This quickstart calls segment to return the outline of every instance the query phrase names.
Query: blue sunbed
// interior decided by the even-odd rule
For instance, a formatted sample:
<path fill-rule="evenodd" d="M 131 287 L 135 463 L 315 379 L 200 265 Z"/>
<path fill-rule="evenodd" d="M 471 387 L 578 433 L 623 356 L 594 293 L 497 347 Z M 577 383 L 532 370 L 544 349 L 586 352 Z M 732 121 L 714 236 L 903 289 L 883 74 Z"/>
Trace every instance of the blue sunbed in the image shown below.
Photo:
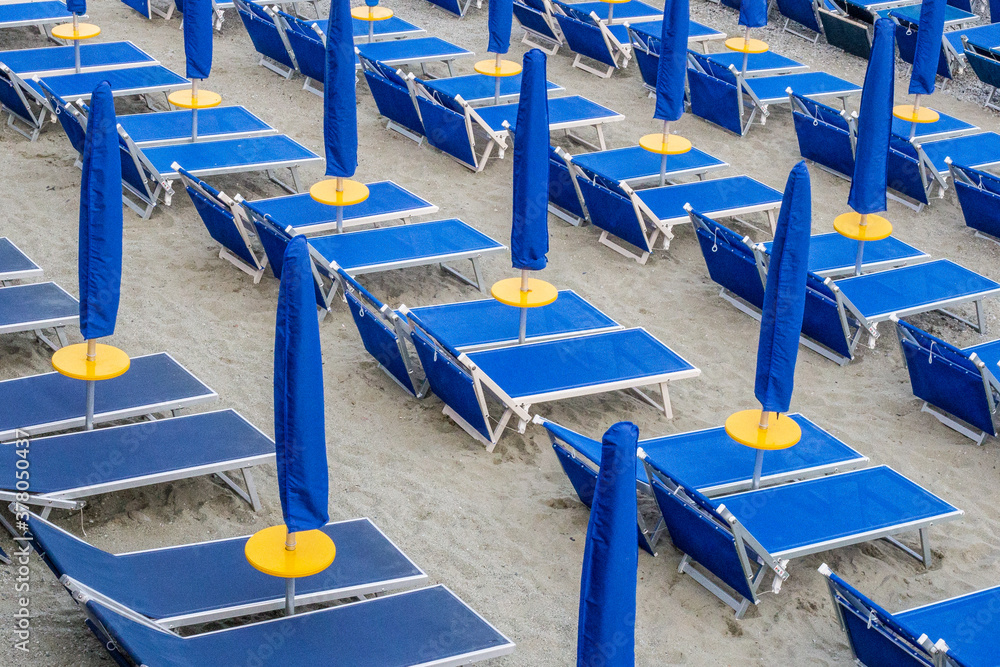
<path fill-rule="evenodd" d="M 461 18 L 464 16 L 473 0 L 429 0 L 427 1 Z M 481 7 L 481 0 L 477 0 L 477 7 Z"/>
<path fill-rule="evenodd" d="M 555 55 L 564 43 L 559 27 L 551 12 L 549 4 L 543 0 L 528 0 L 524 2 L 516 0 L 513 4 L 513 16 L 524 31 L 522 42 L 530 48 L 537 48 L 549 55 Z"/>
<path fill-rule="evenodd" d="M 72 14 L 68 11 L 64 2 L 57 0 L 43 0 L 0 5 L 0 29 L 35 26 L 41 27 L 73 20 Z"/>
<path fill-rule="evenodd" d="M 79 302 L 62 288 L 53 282 L 46 282 L 0 287 L 0 334 L 4 334 L 33 331 L 38 339 L 54 350 L 66 344 L 64 327 L 79 324 Z M 53 341 L 42 332 L 47 329 L 53 329 L 58 342 Z"/>
<path fill-rule="evenodd" d="M 818 571 L 826 577 L 841 629 L 845 632 L 856 663 L 863 666 L 877 667 L 881 665 L 932 664 L 948 667 L 985 667 L 995 663 L 1000 646 L 1000 624 L 995 610 L 1000 606 L 1000 587 L 986 589 L 892 614 L 876 604 L 838 576 L 824 563 Z"/>
<path fill-rule="evenodd" d="M 916 3 L 903 6 L 879 10 L 875 13 L 881 17 L 896 17 L 918 26 L 921 10 L 921 3 Z M 945 9 L 945 28 L 957 28 L 977 21 L 979 17 L 975 14 L 948 4 Z"/>
<path fill-rule="evenodd" d="M 404 65 L 420 65 L 422 72 L 427 76 L 426 65 L 433 62 L 440 62 L 446 64 L 450 77 L 454 74 L 452 66 L 453 62 L 460 58 L 473 57 L 474 53 L 436 37 L 421 38 L 359 44 L 356 48 L 359 53 L 366 58 L 377 61 L 393 67 Z"/>
<path fill-rule="evenodd" d="M 369 196 L 364 202 L 343 207 L 343 228 L 397 220 L 408 223 L 415 217 L 438 213 L 438 207 L 391 181 L 368 182 Z M 336 230 L 337 226 L 336 211 L 333 207 L 315 201 L 307 194 L 295 194 L 260 200 L 245 201 L 237 197 L 253 218 L 262 219 L 267 216 L 283 227 L 293 227 L 295 233 L 314 234 Z"/>
<path fill-rule="evenodd" d="M 657 504 L 673 544 L 684 554 L 678 570 L 691 576 L 735 610 L 739 619 L 751 604 L 758 604 L 760 589 L 768 572 L 773 574 L 772 592 L 777 592 L 788 577 L 787 564 L 790 559 L 884 538 L 930 568 L 932 556 L 927 533 L 930 526 L 960 518 L 964 513 L 885 465 L 709 499 L 673 472 L 670 459 L 654 457 L 640 450 Z M 895 540 L 894 535 L 919 532 L 921 546 L 918 552 Z M 709 572 L 722 586 L 710 579 L 701 570 Z"/>
<path fill-rule="evenodd" d="M 75 51 L 73 46 L 47 47 L 0 51 L 0 61 L 21 77 L 30 78 L 35 75 L 42 76 L 75 73 Z M 129 41 L 84 44 L 80 44 L 81 71 L 110 70 L 145 65 L 158 64 L 154 58 Z"/>
<path fill-rule="evenodd" d="M 270 9 L 251 0 L 234 0 L 234 4 L 255 49 L 260 55 L 259 64 L 287 79 L 298 69 L 294 56 L 288 47 L 286 37 L 270 13 Z"/>
<path fill-rule="evenodd" d="M 726 33 L 689 19 L 688 43 L 700 43 L 707 53 L 707 42 L 712 41 L 724 41 L 727 37 Z M 647 40 L 651 38 L 655 40 L 654 52 L 658 55 L 659 51 L 659 42 L 662 32 L 662 19 L 638 23 L 632 22 L 628 26 L 630 31 L 640 37 L 646 44 L 650 44 Z"/>
<path fill-rule="evenodd" d="M 566 156 L 570 161 L 591 175 L 595 175 L 614 183 L 625 183 L 633 187 L 637 187 L 643 184 L 659 183 L 661 164 L 661 156 L 652 153 L 638 146 L 630 147 Z M 694 148 L 686 153 L 667 157 L 666 178 L 671 181 L 688 176 L 701 176 L 714 171 L 728 168 L 729 164 L 701 150 Z"/>
<path fill-rule="evenodd" d="M 54 92 L 67 101 L 89 100 L 92 92 L 98 83 L 105 81 L 109 83 L 115 96 L 148 95 L 158 93 L 167 93 L 191 86 L 188 80 L 160 64 L 108 70 L 44 76 L 44 81 Z M 41 87 L 34 81 L 27 81 L 28 85 L 41 95 Z"/>
<path fill-rule="evenodd" d="M 559 7 L 569 7 L 576 11 L 588 15 L 594 12 L 602 22 L 608 22 L 609 10 L 613 12 L 611 24 L 615 24 L 628 22 L 635 23 L 658 20 L 662 17 L 663 11 L 639 0 L 632 0 L 616 3 L 613 9 L 606 3 L 599 0 L 587 2 L 577 2 L 565 3 L 558 0 L 554 0 L 554 4 Z"/>
<path fill-rule="evenodd" d="M 39 517 L 29 514 L 27 521 L 33 545 L 56 576 L 73 593 L 82 592 L 111 606 L 120 605 L 167 630 L 280 609 L 284 606 L 284 582 L 250 566 L 243 551 L 249 536 L 238 537 L 113 555 L 99 549 Z M 370 595 L 425 583 L 428 577 L 367 518 L 327 523 L 321 530 L 333 540 L 338 552 L 333 564 L 319 574 L 295 580 L 296 607 Z M 191 421 L 193 417 L 169 421 Z M 269 442 L 272 458 L 274 444 Z"/>
<path fill-rule="evenodd" d="M 670 462 L 673 470 L 700 492 L 710 497 L 751 489 L 755 455 L 753 450 L 739 444 L 726 434 L 724 426 L 695 431 L 639 440 L 639 446 L 654 459 Z M 794 447 L 774 452 L 765 458 L 760 484 L 767 486 L 850 470 L 868 464 L 868 459 L 803 416 L 794 413 L 790 416 L 802 428 L 802 438 Z M 601 458 L 601 443 L 537 416 L 535 422 L 540 423 L 548 430 L 554 451 L 581 502 L 591 507 Z M 640 545 L 652 555 L 662 533 L 662 524 L 651 528 L 639 516 Z M 636 458 L 636 485 L 639 492 L 651 495 L 651 489 L 642 460 Z"/>
<path fill-rule="evenodd" d="M 949 171 L 947 160 L 974 168 L 981 169 L 991 167 L 1000 164 L 1000 134 L 993 132 L 974 133 L 930 142 L 919 143 L 917 152 L 921 154 L 921 162 L 929 166 L 940 176 L 946 176 Z"/>
<path fill-rule="evenodd" d="M 823 30 L 819 17 L 816 3 L 812 0 L 776 0 L 776 6 L 778 11 L 785 20 L 781 32 L 787 32 L 807 40 L 815 44 Z M 805 28 L 810 33 L 804 33 L 795 28 L 789 27 L 792 22 Z M 823 5 L 824 9 L 829 10 L 833 8 L 832 4 L 827 0 Z"/>
<path fill-rule="evenodd" d="M 494 104 L 496 99 L 496 89 L 495 85 L 497 78 L 477 73 L 447 78 L 426 80 L 418 80 L 419 84 L 430 90 L 438 91 L 448 98 L 460 97 L 471 105 Z M 519 98 L 521 82 L 521 74 L 500 78 L 500 103 L 516 103 Z M 546 86 L 550 95 L 554 92 L 564 92 L 564 88 L 549 81 Z"/>
<path fill-rule="evenodd" d="M 15 245 L 11 240 L 5 237 L 0 237 L 0 284 L 11 281 L 37 277 L 41 276 L 43 272 L 41 268 Z"/>
<path fill-rule="evenodd" d="M 459 352 L 425 325 L 409 312 L 410 335 L 431 390 L 445 402 L 444 412 L 469 434 L 492 451 L 512 417 L 516 417 L 520 433 L 531 419 L 529 409 L 535 404 L 620 390 L 659 385 L 662 403 L 641 395 L 648 402 L 658 407 L 669 419 L 672 415 L 667 387 L 669 382 L 701 375 L 699 370 L 643 329 L 626 329 L 466 353 Z M 486 398 L 487 391 L 503 405 L 503 415 L 493 423 Z"/>
<path fill-rule="evenodd" d="M 218 399 L 217 394 L 166 353 L 132 357 L 129 371 L 115 379 L 102 382 L 96 390 L 94 424 L 98 423 L 174 411 Z M 37 435 L 84 426 L 86 394 L 84 383 L 53 372 L 0 381 L 0 403 L 6 407 L 0 414 L 0 442 L 7 442 L 21 434 Z"/>
<path fill-rule="evenodd" d="M 512 653 L 515 646 L 449 590 L 441 585 L 425 588 L 188 637 L 183 637 L 139 622 L 87 598 L 81 600 L 90 619 L 88 625 L 116 659 L 127 655 L 136 664 L 164 664 L 164 655 L 175 665 L 225 664 L 236 655 L 250 655 L 267 667 L 296 663 L 307 664 L 317 667 L 350 667 L 356 665 L 404 665 L 418 667 L 467 664 Z M 275 649 L 268 638 L 287 638 Z M 260 656 L 251 647 L 265 647 Z"/>
<path fill-rule="evenodd" d="M 908 139 L 916 126 L 916 131 L 913 136 L 922 141 L 931 141 L 975 132 L 980 129 L 972 124 L 937 110 L 939 118 L 936 122 L 913 124 L 895 117 L 892 120 L 892 133 L 900 138 Z"/>
<path fill-rule="evenodd" d="M 548 116 L 550 131 L 563 131 L 577 142 L 586 145 L 595 150 L 602 150 L 606 148 L 603 131 L 603 126 L 608 123 L 624 121 L 625 117 L 621 114 L 581 96 L 572 95 L 548 100 Z M 516 134 L 518 104 L 504 104 L 478 108 L 476 112 L 489 128 L 498 134 L 505 131 Z M 569 130 L 577 127 L 593 127 L 597 134 L 597 145 L 584 141 L 575 135 L 570 135 Z"/>
<path fill-rule="evenodd" d="M 365 78 L 379 114 L 387 119 L 387 129 L 395 131 L 421 145 L 424 139 L 425 130 L 414 100 L 412 96 L 414 83 L 408 74 L 405 79 L 402 71 L 359 56 Z"/>
<path fill-rule="evenodd" d="M 949 166 L 957 197 L 967 226 L 975 230 L 976 236 L 1000 243 L 1000 177 L 960 164 L 952 162 Z"/>
<path fill-rule="evenodd" d="M 226 410 L 31 439 L 28 452 L 31 470 L 31 488 L 18 501 L 25 505 L 41 507 L 44 518 L 55 508 L 74 510 L 82 508 L 88 498 L 107 493 L 214 474 L 257 511 L 260 507 L 251 472 L 251 467 L 274 461 L 274 442 L 233 410 Z M 17 494 L 16 462 L 19 454 L 15 446 L 0 447 L 0 500 L 13 502 Z M 242 472 L 245 490 L 227 475 Z M 123 572 L 109 569 L 107 574 L 117 576 Z"/>
<path fill-rule="evenodd" d="M 572 66 L 602 78 L 609 78 L 616 69 L 625 68 L 633 55 L 627 25 L 609 25 L 599 19 L 596 13 L 578 11 L 567 5 L 560 5 L 562 12 L 554 15 L 567 46 L 576 54 Z M 596 63 L 596 67 L 584 62 L 584 58 Z"/>
<path fill-rule="evenodd" d="M 122 115 L 117 117 L 117 121 L 137 145 L 159 145 L 190 142 L 192 131 L 192 110 L 176 110 L 163 112 Z M 250 137 L 278 133 L 274 128 L 242 106 L 220 106 L 199 110 L 198 115 L 198 140 Z"/>
<path fill-rule="evenodd" d="M 808 264 L 808 270 L 820 277 L 850 275 L 854 272 L 857 253 L 857 242 L 847 238 L 836 232 L 830 232 L 810 236 Z M 881 240 L 865 244 L 862 268 L 866 272 L 901 266 L 927 260 L 931 256 L 893 236 Z M 770 253 L 772 242 L 762 244 L 766 253 Z"/>

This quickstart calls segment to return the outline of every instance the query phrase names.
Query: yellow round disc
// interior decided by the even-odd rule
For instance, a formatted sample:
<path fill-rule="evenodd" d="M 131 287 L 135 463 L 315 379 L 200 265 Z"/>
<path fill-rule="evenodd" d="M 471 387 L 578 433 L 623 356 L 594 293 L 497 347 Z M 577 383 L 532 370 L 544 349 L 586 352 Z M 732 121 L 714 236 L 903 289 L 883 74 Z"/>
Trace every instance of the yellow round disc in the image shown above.
<path fill-rule="evenodd" d="M 914 108 L 913 104 L 905 104 L 893 107 L 893 116 L 904 121 L 915 123 L 931 123 L 939 120 L 939 114 L 935 111 L 926 107 Z"/>
<path fill-rule="evenodd" d="M 669 135 L 666 144 L 664 144 L 662 133 L 655 133 L 645 135 L 639 139 L 639 145 L 644 149 L 652 153 L 671 155 L 682 154 L 688 152 L 692 149 L 692 143 L 687 139 L 677 135 Z"/>
<path fill-rule="evenodd" d="M 309 192 L 311 197 L 318 202 L 329 205 L 340 206 L 347 206 L 363 202 L 369 197 L 369 189 L 365 184 L 348 179 L 342 179 L 342 190 L 337 192 L 337 179 L 333 178 L 318 182 L 311 187 Z"/>
<path fill-rule="evenodd" d="M 858 241 L 876 241 L 884 239 L 892 234 L 892 224 L 882 216 L 871 214 L 866 215 L 866 225 L 861 225 L 861 215 L 852 211 L 837 216 L 834 221 L 834 229 L 843 236 Z"/>
<path fill-rule="evenodd" d="M 101 31 L 99 27 L 95 25 L 87 23 L 78 23 L 76 31 L 74 31 L 74 27 L 72 23 L 67 23 L 58 25 L 52 28 L 51 33 L 53 37 L 66 40 L 80 40 L 89 39 L 98 36 Z"/>
<path fill-rule="evenodd" d="M 130 359 L 124 351 L 109 345 L 97 344 L 95 361 L 87 361 L 87 342 L 63 347 L 56 351 L 52 358 L 53 368 L 62 375 L 80 380 L 95 381 L 112 379 L 125 373 L 130 368 Z"/>
<path fill-rule="evenodd" d="M 336 553 L 335 545 L 329 536 L 321 530 L 304 531 L 295 533 L 296 548 L 290 551 L 285 548 L 287 529 L 285 525 L 278 525 L 261 530 L 249 538 L 244 549 L 247 560 L 254 568 L 268 575 L 283 578 L 297 578 L 310 576 L 323 571 L 333 563 Z"/>
<path fill-rule="evenodd" d="M 604 2 L 608 4 L 623 4 L 630 1 L 631 0 L 601 0 Z"/>
<path fill-rule="evenodd" d="M 374 7 L 362 6 L 352 8 L 351 13 L 352 18 L 364 21 L 379 21 L 388 19 L 393 17 L 394 13 L 392 9 L 386 7 L 376 6 Z"/>
<path fill-rule="evenodd" d="M 199 109 L 215 107 L 221 104 L 222 99 L 220 95 L 214 92 L 206 90 L 199 90 L 196 98 L 192 98 L 192 89 L 182 89 L 169 94 L 168 99 L 169 103 L 177 107 L 188 109 Z"/>
<path fill-rule="evenodd" d="M 539 307 L 547 305 L 555 301 L 558 296 L 558 292 L 554 286 L 547 282 L 538 279 L 528 278 L 528 292 L 521 291 L 521 277 L 516 277 L 499 281 L 493 285 L 491 290 L 492 296 L 503 304 L 523 308 Z"/>
<path fill-rule="evenodd" d="M 474 68 L 476 72 L 485 75 L 499 77 L 503 77 L 514 76 L 521 73 L 522 69 L 521 63 L 505 60 L 500 60 L 500 65 L 498 68 L 495 60 L 488 59 L 476 62 Z"/>
<path fill-rule="evenodd" d="M 725 423 L 725 430 L 732 439 L 741 444 L 753 448 L 763 450 L 779 450 L 788 448 L 798 443 L 801 438 L 801 427 L 792 419 L 784 415 L 778 415 L 776 420 L 772 414 L 767 430 L 759 428 L 761 409 L 752 409 L 738 412 L 730 416 Z"/>
<path fill-rule="evenodd" d="M 742 53 L 755 54 L 763 53 L 768 51 L 769 47 L 767 43 L 758 39 L 750 39 L 748 40 L 743 37 L 734 37 L 726 40 L 724 44 L 728 49 Z"/>

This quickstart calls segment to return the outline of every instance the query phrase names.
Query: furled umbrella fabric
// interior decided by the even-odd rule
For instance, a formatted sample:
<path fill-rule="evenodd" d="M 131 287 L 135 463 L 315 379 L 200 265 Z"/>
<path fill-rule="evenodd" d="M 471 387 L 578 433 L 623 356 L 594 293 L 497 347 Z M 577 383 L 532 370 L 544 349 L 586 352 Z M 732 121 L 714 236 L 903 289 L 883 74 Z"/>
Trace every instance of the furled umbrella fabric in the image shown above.
<path fill-rule="evenodd" d="M 676 121 L 682 116 L 684 109 L 684 95 L 687 64 L 689 21 L 689 0 L 666 0 L 661 29 L 661 42 L 656 81 L 656 102 L 653 118 L 666 121 Z"/>
<path fill-rule="evenodd" d="M 1000 22 L 1000 0 L 989 0 L 988 4 L 989 8 L 989 16 L 991 23 L 996 23 Z"/>
<path fill-rule="evenodd" d="M 922 0 L 914 59 L 908 93 L 914 95 L 928 95 L 934 93 L 936 75 L 941 55 L 947 0 Z"/>
<path fill-rule="evenodd" d="M 313 277 L 308 245 L 304 236 L 295 236 L 285 250 L 276 319 L 274 349 L 274 421 L 279 495 L 285 523 L 289 533 L 318 529 L 328 522 L 328 477 L 325 427 L 322 361 Z"/>
<path fill-rule="evenodd" d="M 350 13 L 350 0 L 332 0 L 326 34 L 326 71 L 324 83 L 324 134 L 327 176 L 349 178 L 355 173 L 357 166 L 357 152 L 358 144 L 355 81 L 355 61 L 352 19 Z"/>
<path fill-rule="evenodd" d="M 879 213 L 886 210 L 887 169 L 891 132 L 894 91 L 895 37 L 894 23 L 889 19 L 883 18 L 876 21 L 874 38 L 861 99 L 855 162 L 848 203 L 853 210 L 861 214 Z"/>
<path fill-rule="evenodd" d="M 636 538 L 637 505 L 635 479 L 638 428 L 630 422 L 619 422 L 608 429 L 603 438 L 601 462 L 590 514 L 583 562 L 579 610 L 577 667 L 635 667 L 634 639 L 636 610 L 636 576 L 638 560 L 638 546 Z"/>
<path fill-rule="evenodd" d="M 488 24 L 489 40 L 487 50 L 492 53 L 499 54 L 506 54 L 509 49 L 512 24 L 513 0 L 490 0 L 488 10 Z"/>
<path fill-rule="evenodd" d="M 794 373 L 804 312 L 809 242 L 811 227 L 811 192 L 809 174 L 804 162 L 799 162 L 792 170 L 787 181 L 777 224 L 768 267 L 758 347 L 755 394 L 765 412 L 788 412 L 794 383 Z"/>
<path fill-rule="evenodd" d="M 549 132 L 546 80 L 546 57 L 540 50 L 533 49 L 524 55 L 522 78 L 515 130 L 513 169 L 513 207 L 511 243 L 512 268 L 526 270 L 540 270 L 546 267 L 549 242 L 548 233 L 548 192 Z"/>
<path fill-rule="evenodd" d="M 66 0 L 66 9 L 71 13 L 79 15 L 85 15 L 87 12 L 86 0 Z"/>
<path fill-rule="evenodd" d="M 767 23 L 768 5 L 767 0 L 741 0 L 740 4 L 739 19 L 739 25 L 751 28 L 764 27 Z"/>
<path fill-rule="evenodd" d="M 183 30 L 186 60 L 186 77 L 196 79 L 208 79 L 211 70 L 213 54 L 213 28 L 214 14 L 212 0 L 186 0 L 183 9 Z"/>
<path fill-rule="evenodd" d="M 79 254 L 78 261 L 80 304 L 80 330 L 86 341 L 114 334 L 119 305 L 122 262 L 122 244 L 123 228 L 121 164 L 113 95 L 109 84 L 105 81 L 98 84 L 92 93 L 88 126 L 84 147 L 79 216 Z"/>

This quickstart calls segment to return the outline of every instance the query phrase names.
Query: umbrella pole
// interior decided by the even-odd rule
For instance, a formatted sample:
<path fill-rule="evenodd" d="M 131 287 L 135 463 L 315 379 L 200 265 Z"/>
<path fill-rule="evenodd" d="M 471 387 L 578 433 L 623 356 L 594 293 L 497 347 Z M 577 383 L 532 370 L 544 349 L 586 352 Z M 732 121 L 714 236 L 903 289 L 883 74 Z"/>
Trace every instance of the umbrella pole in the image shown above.
<path fill-rule="evenodd" d="M 368 9 L 369 13 L 369 17 L 368 22 L 369 26 L 368 35 L 368 41 L 370 44 L 373 40 L 374 24 L 374 15 L 373 17 L 374 8 L 370 6 Z"/>
<path fill-rule="evenodd" d="M 741 75 L 745 77 L 748 64 L 750 33 L 750 27 L 746 25 L 745 29 L 744 42 L 743 57 L 741 71 Z"/>
<path fill-rule="evenodd" d="M 859 239 L 855 267 L 855 276 L 861 275 L 861 270 L 863 259 L 864 241 Z M 859 223 L 859 227 L 864 228 L 867 226 L 867 220 L 868 214 L 861 214 Z"/>
<path fill-rule="evenodd" d="M 285 605 L 285 612 L 287 616 L 294 615 L 295 611 L 295 578 L 287 578 L 285 581 L 285 590 L 286 594 Z M 286 551 L 294 551 L 296 547 L 296 540 L 295 533 L 291 532 L 286 534 L 285 545 Z"/>
<path fill-rule="evenodd" d="M 669 141 L 669 130 L 670 122 L 665 120 L 664 123 L 662 139 L 663 151 L 664 151 L 661 156 L 660 175 L 660 186 L 665 186 L 665 179 L 667 159 L 667 152 L 666 152 Z"/>
<path fill-rule="evenodd" d="M 343 206 L 341 205 L 336 206 L 337 212 L 337 218 L 336 222 L 337 226 L 337 232 L 342 234 L 343 228 Z M 342 177 L 336 177 L 336 190 L 339 199 L 344 190 L 343 179 Z"/>
<path fill-rule="evenodd" d="M 74 39 L 74 41 L 75 72 L 80 74 L 81 70 L 80 39 Z M 73 16 L 73 31 L 75 37 L 78 33 L 78 15 L 74 13 Z"/>
<path fill-rule="evenodd" d="M 198 79 L 192 79 L 192 90 L 191 94 L 192 110 L 192 141 L 197 140 L 197 119 L 198 109 L 197 105 L 198 91 Z"/>
<path fill-rule="evenodd" d="M 913 112 L 913 119 L 914 119 L 911 123 L 911 129 L 909 137 L 910 141 L 915 137 L 917 126 L 916 118 L 918 114 L 920 107 L 920 101 L 921 95 L 916 93 L 915 98 L 915 102 Z"/>
<path fill-rule="evenodd" d="M 754 470 L 751 489 L 754 490 L 759 489 L 762 474 L 763 458 L 764 453 L 763 449 L 757 449 L 756 454 Z M 769 424 L 770 412 L 762 410 L 759 425 L 759 429 L 767 431 Z"/>
<path fill-rule="evenodd" d="M 501 82 L 501 78 L 499 75 L 495 77 L 495 104 L 499 106 L 500 102 Z M 501 58 L 501 54 L 497 53 L 495 57 L 495 67 L 498 75 L 502 66 Z"/>
<path fill-rule="evenodd" d="M 96 381 L 90 380 L 86 382 L 86 403 L 85 430 L 93 430 L 93 423 L 95 407 L 95 389 Z M 96 359 L 96 339 L 87 340 L 87 351 L 86 358 L 88 362 L 94 362 Z"/>
<path fill-rule="evenodd" d="M 527 307 L 521 307 L 520 311 L 519 332 L 519 344 L 524 344 L 526 339 L 526 331 L 527 311 Z M 522 269 L 521 274 L 521 286 L 520 290 L 523 294 L 529 291 L 529 286 L 528 270 Z"/>

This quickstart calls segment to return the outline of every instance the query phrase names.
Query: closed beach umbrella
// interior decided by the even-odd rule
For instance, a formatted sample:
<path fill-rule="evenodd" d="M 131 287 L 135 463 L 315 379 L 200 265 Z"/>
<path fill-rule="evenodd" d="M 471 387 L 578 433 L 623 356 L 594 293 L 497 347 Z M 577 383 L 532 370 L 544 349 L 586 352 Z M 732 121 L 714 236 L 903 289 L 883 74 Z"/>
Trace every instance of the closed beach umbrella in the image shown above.
<path fill-rule="evenodd" d="M 767 23 L 768 4 L 766 0 L 741 0 L 738 23 L 747 28 L 765 27 Z"/>
<path fill-rule="evenodd" d="M 490 0 L 488 10 L 488 30 L 489 34 L 488 51 L 495 54 L 504 54 L 508 52 L 509 48 L 512 25 L 513 0 Z"/>
<path fill-rule="evenodd" d="M 934 93 L 936 75 L 941 54 L 946 10 L 947 4 L 946 0 L 924 0 L 921 4 L 916 46 L 908 93 L 914 95 L 928 95 Z"/>
<path fill-rule="evenodd" d="M 547 222 L 548 186 L 549 127 L 546 82 L 546 57 L 540 50 L 532 49 L 523 58 L 523 71 L 517 115 L 513 163 L 513 207 L 511 241 L 512 266 L 516 269 L 537 271 L 546 267 L 549 243 Z"/>
<path fill-rule="evenodd" d="M 670 151 L 670 122 L 681 119 L 684 109 L 685 80 L 686 76 L 689 27 L 689 0 L 666 0 L 661 27 L 661 40 L 656 81 L 656 100 L 653 118 L 664 122 L 660 148 L 662 149 L 661 164 L 660 185 L 665 185 L 665 180 L 667 156 Z"/>
<path fill-rule="evenodd" d="M 619 422 L 611 427 L 603 436 L 601 462 L 590 514 L 582 571 L 578 628 L 577 667 L 635 667 L 634 637 L 636 610 L 636 576 L 638 560 L 636 533 L 637 504 L 635 478 L 638 428 L 630 422 Z"/>
<path fill-rule="evenodd" d="M 848 202 L 851 208 L 860 215 L 886 211 L 887 164 L 891 132 L 894 91 L 895 35 L 893 21 L 883 18 L 876 21 L 874 38 L 861 98 L 854 172 Z"/>
<path fill-rule="evenodd" d="M 207 79 L 210 73 L 213 55 L 213 11 L 212 0 L 185 0 L 183 7 L 183 28 L 186 62 L 186 76 L 191 79 Z"/>
<path fill-rule="evenodd" d="M 121 192 L 121 167 L 114 101 L 110 86 L 106 81 L 98 84 L 92 94 L 83 157 L 79 220 L 79 254 L 78 259 L 80 306 L 80 330 L 85 340 L 91 341 L 114 333 L 119 305 L 122 261 L 123 218 Z"/>
<path fill-rule="evenodd" d="M 274 417 L 277 475 L 282 512 L 289 534 L 320 528 L 328 522 L 328 479 L 321 350 L 311 262 L 305 236 L 295 236 L 285 250 L 277 309 L 274 350 Z"/>
<path fill-rule="evenodd" d="M 86 14 L 87 10 L 86 0 L 66 0 L 66 7 L 68 12 L 78 15 L 82 15 Z"/>
<path fill-rule="evenodd" d="M 357 154 L 358 144 L 355 81 L 355 61 L 352 19 L 350 13 L 350 0 L 332 0 L 326 34 L 326 73 L 324 83 L 324 136 L 326 160 L 326 176 L 338 178 L 352 177 L 357 167 Z"/>

